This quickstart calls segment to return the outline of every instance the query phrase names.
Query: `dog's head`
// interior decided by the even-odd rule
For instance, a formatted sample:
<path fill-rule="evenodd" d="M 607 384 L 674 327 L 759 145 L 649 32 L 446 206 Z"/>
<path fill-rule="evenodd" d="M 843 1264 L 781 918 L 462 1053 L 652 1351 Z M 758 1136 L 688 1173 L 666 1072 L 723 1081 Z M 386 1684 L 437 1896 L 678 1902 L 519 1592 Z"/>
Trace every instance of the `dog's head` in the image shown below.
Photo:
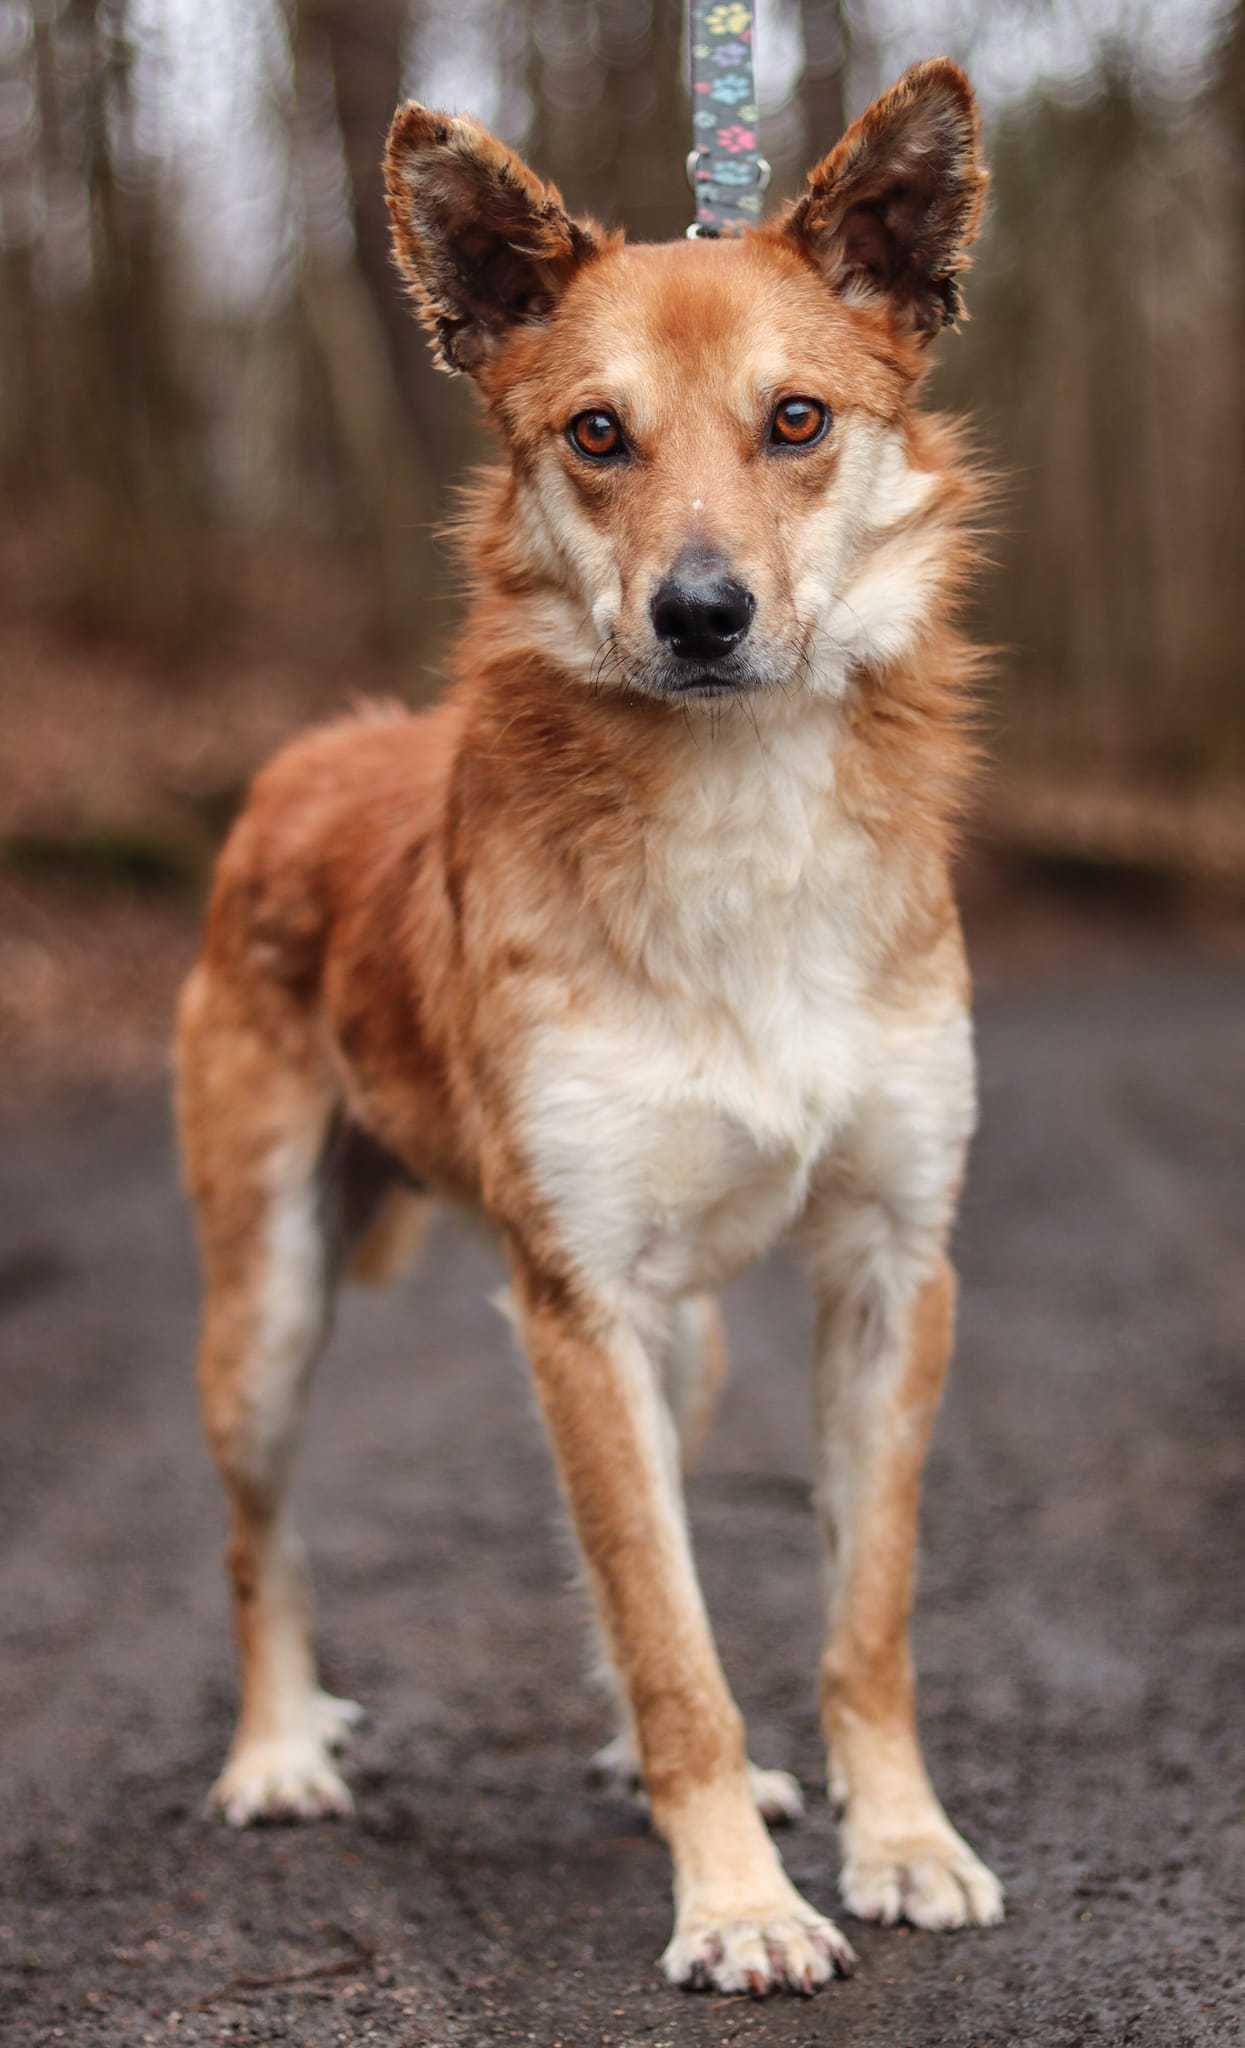
<path fill-rule="evenodd" d="M 508 574 L 539 596 L 540 629 L 562 660 L 601 683 L 684 702 L 800 679 L 831 690 L 849 662 L 901 653 L 917 626 L 925 562 L 912 530 L 936 481 L 914 456 L 909 408 L 929 339 L 960 312 L 958 277 L 979 222 L 985 186 L 975 102 L 965 76 L 948 60 L 917 64 L 846 133 L 781 217 L 737 239 L 637 246 L 567 216 L 558 193 L 476 123 L 407 104 L 394 119 L 385 166 L 396 253 L 445 367 L 474 377 L 509 447 L 515 489 Z"/>

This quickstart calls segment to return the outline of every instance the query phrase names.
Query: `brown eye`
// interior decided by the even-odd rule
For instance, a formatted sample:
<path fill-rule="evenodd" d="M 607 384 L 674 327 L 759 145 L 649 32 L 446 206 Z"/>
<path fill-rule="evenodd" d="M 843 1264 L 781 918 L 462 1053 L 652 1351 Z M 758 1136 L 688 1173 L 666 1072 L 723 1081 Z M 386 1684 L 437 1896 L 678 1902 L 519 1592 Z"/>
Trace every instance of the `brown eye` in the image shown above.
<path fill-rule="evenodd" d="M 821 440 L 828 426 L 829 415 L 826 407 L 817 401 L 804 397 L 793 397 L 781 402 L 776 408 L 771 425 L 770 436 L 771 444 L 793 447 L 809 447 Z"/>
<path fill-rule="evenodd" d="M 572 445 L 582 454 L 601 461 L 625 453 L 625 442 L 619 422 L 613 414 L 604 410 L 590 410 L 577 415 L 570 423 L 567 432 Z"/>

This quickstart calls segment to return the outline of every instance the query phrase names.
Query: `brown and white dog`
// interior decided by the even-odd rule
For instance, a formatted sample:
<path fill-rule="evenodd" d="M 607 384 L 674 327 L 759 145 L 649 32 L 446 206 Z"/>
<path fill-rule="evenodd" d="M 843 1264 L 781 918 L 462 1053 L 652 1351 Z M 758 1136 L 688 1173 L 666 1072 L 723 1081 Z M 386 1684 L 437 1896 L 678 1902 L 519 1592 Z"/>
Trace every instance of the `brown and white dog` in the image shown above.
<path fill-rule="evenodd" d="M 818 1500 L 829 1558 L 821 1696 L 850 1912 L 941 1929 L 1000 1918 L 1000 1886 L 947 1821 L 922 1765 L 907 1634 L 921 1469 L 951 1346 L 954 1284 L 945 1248 L 975 1110 L 968 982 L 947 870 L 954 815 L 970 759 L 962 711 L 975 660 L 952 623 L 971 555 L 975 483 L 954 430 L 913 410 L 931 336 L 952 320 L 986 185 L 972 91 L 951 62 L 916 65 L 852 127 L 781 217 L 737 239 L 639 247 L 566 216 L 558 194 L 473 121 L 404 106 L 388 138 L 387 177 L 397 257 L 445 364 L 474 378 L 505 455 L 475 496 L 464 533 L 473 597 L 449 698 L 420 717 L 385 709 L 312 733 L 263 773 L 220 861 L 203 954 L 183 995 L 178 1053 L 182 1133 L 207 1282 L 199 1371 L 208 1437 L 228 1489 L 244 1704 L 215 1800 L 231 1822 L 345 1812 L 351 1798 L 330 1756 L 358 1711 L 318 1689 L 305 1570 L 284 1502 L 306 1389 L 338 1275 L 391 1265 L 427 1195 L 477 1206 L 505 1237 L 515 1305 L 624 1707 L 616 1761 L 636 1760 L 676 1874 L 669 1980 L 723 1991 L 812 1990 L 852 1960 L 846 1939 L 788 1882 L 761 1816 L 799 1809 L 792 1780 L 753 1769 L 711 1637 L 686 1533 L 678 1468 L 704 1427 L 724 1362 L 715 1291 L 786 1232 L 799 1236 L 817 1298 Z"/>

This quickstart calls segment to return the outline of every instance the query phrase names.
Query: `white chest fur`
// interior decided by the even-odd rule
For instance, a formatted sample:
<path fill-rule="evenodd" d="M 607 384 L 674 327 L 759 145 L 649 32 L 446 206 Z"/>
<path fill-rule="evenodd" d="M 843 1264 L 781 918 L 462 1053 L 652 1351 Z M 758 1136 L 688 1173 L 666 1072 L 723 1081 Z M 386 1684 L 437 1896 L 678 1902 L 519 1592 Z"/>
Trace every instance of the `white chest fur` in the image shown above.
<path fill-rule="evenodd" d="M 539 1028 L 530 1047 L 526 1081 L 527 1139 L 540 1188 L 578 1268 L 598 1287 L 670 1294 L 718 1284 L 771 1243 L 803 1202 L 811 1170 L 869 1093 L 875 1058 L 876 1022 L 869 994 L 879 947 L 902 906 L 869 838 L 843 817 L 835 799 L 832 734 L 799 728 L 739 729 L 707 742 L 664 817 L 643 843 L 643 860 L 619 904 L 639 972 L 603 966 L 591 975 L 588 1004 Z"/>

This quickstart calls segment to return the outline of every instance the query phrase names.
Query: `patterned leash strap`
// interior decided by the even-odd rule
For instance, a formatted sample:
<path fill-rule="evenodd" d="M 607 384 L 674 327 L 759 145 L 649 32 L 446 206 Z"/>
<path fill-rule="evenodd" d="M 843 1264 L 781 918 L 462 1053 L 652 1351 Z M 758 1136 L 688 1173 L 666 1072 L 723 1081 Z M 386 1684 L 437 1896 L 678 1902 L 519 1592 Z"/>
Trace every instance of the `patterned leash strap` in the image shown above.
<path fill-rule="evenodd" d="M 754 6 L 741 0 L 690 0 L 690 33 L 694 144 L 687 161 L 688 177 L 696 200 L 696 221 L 686 232 L 692 238 L 738 234 L 758 219 L 771 168 L 757 149 L 757 117 L 753 42 Z"/>

